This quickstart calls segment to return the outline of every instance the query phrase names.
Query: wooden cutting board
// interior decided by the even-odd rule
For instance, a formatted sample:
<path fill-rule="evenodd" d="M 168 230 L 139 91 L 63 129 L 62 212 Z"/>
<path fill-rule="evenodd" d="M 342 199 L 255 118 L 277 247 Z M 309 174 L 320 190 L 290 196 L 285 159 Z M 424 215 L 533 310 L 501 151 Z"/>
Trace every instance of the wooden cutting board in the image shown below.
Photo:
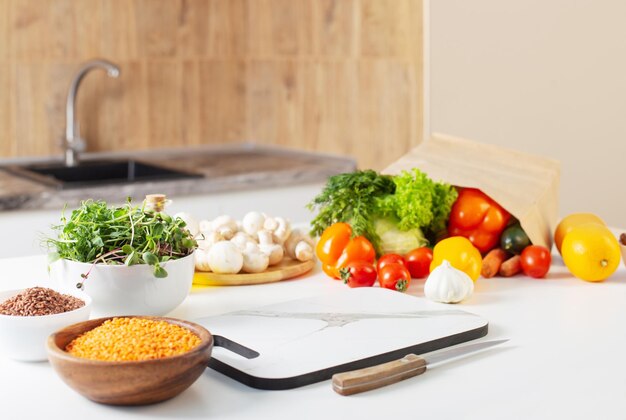
<path fill-rule="evenodd" d="M 249 285 L 276 282 L 297 277 L 311 271 L 315 265 L 315 261 L 311 261 L 301 262 L 293 259 L 285 258 L 279 264 L 269 267 L 266 271 L 259 273 L 225 274 L 221 274 L 210 272 L 204 272 L 196 271 L 194 275 L 193 284 L 203 286 L 224 286 Z"/>
<path fill-rule="evenodd" d="M 487 334 L 488 322 L 479 316 L 463 311 L 457 306 L 433 303 L 424 299 L 377 287 L 334 290 L 329 294 L 196 320 L 216 336 L 210 367 L 244 384 L 261 389 L 289 389 L 328 379 L 334 374 L 370 366 L 401 358 L 410 353 L 420 354 L 481 337 Z"/>

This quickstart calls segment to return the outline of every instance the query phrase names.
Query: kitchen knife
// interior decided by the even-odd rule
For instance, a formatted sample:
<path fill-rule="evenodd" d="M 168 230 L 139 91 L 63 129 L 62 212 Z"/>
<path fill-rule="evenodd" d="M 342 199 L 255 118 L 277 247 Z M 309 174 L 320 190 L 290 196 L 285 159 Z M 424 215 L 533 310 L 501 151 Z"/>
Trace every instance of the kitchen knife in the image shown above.
<path fill-rule="evenodd" d="M 480 342 L 461 346 L 450 349 L 440 350 L 421 356 L 410 354 L 401 359 L 370 367 L 333 375 L 332 380 L 333 389 L 340 394 L 346 396 L 382 387 L 424 373 L 427 368 L 432 368 L 442 363 L 458 359 L 477 352 L 508 341 L 508 339 L 497 340 Z"/>

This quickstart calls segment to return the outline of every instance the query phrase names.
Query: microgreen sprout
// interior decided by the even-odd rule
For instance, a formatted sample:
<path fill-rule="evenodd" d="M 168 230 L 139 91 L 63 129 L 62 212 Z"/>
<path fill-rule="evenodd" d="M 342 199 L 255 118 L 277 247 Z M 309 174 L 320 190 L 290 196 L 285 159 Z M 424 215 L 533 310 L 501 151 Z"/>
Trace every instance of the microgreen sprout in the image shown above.
<path fill-rule="evenodd" d="M 57 238 L 47 238 L 45 242 L 50 250 L 49 262 L 60 259 L 96 264 L 128 265 L 147 264 L 153 267 L 154 276 L 158 278 L 167 277 L 167 272 L 162 264 L 169 260 L 181 258 L 191 254 L 198 245 L 187 229 L 184 221 L 161 212 L 153 212 L 145 208 L 145 203 L 142 207 L 134 206 L 129 199 L 124 205 L 117 207 L 110 207 L 103 201 L 85 200 L 77 209 L 73 210 L 68 219 L 63 213 L 61 223 L 52 227 Z M 84 282 L 88 277 L 91 270 L 81 275 L 82 279 L 76 286 L 81 289 Z"/>

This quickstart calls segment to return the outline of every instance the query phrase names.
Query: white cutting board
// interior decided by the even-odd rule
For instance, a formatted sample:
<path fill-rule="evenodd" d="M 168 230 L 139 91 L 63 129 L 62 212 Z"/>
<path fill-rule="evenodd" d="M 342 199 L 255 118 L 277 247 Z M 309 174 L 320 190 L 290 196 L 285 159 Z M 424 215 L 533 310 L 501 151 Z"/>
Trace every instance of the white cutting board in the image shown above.
<path fill-rule="evenodd" d="M 233 312 L 218 316 L 196 320 L 216 336 L 216 344 L 209 366 L 248 385 L 263 389 L 287 389 L 327 379 L 335 373 L 373 365 L 400 358 L 409 353 L 423 353 L 484 336 L 487 332 L 488 321 L 462 310 L 457 306 L 432 303 L 424 299 L 381 288 L 349 288 L 324 295 L 266 306 L 251 310 Z M 232 341 L 249 349 L 248 358 L 220 346 L 233 347 Z"/>

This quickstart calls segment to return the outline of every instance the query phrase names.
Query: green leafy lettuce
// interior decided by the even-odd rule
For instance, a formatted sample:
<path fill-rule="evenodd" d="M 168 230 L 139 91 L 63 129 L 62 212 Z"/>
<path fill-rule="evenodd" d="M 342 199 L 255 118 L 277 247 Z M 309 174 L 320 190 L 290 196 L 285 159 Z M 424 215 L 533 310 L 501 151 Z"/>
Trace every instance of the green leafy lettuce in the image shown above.
<path fill-rule="evenodd" d="M 456 189 L 448 184 L 435 182 L 417 168 L 410 171 L 403 171 L 392 179 L 396 186 L 395 193 L 381 198 L 377 200 L 378 212 L 382 215 L 388 217 L 394 217 L 398 219 L 398 228 L 403 231 L 418 228 L 422 229 L 432 241 L 445 230 L 451 208 L 458 196 Z"/>
<path fill-rule="evenodd" d="M 396 221 L 392 219 L 378 219 L 375 223 L 375 227 L 376 233 L 380 239 L 380 249 L 378 253 L 383 254 L 393 253 L 403 255 L 417 248 L 428 245 L 428 241 L 424 236 L 421 228 L 414 228 L 404 231 L 400 230 Z"/>

